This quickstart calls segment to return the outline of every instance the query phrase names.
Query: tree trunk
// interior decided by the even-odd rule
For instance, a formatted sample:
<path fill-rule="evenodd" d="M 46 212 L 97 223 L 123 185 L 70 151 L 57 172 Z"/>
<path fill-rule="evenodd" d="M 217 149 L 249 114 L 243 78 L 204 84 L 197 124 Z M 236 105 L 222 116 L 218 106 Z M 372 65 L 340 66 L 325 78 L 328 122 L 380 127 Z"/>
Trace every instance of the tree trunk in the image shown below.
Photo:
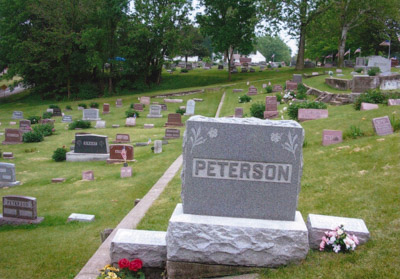
<path fill-rule="evenodd" d="M 188 59 L 188 55 L 185 55 L 185 66 L 186 66 Z"/>
<path fill-rule="evenodd" d="M 303 70 L 304 68 L 304 59 L 305 45 L 306 27 L 304 24 L 301 24 L 300 31 L 300 38 L 299 43 L 297 60 L 295 69 L 298 70 Z"/>
<path fill-rule="evenodd" d="M 344 25 L 346 26 L 343 26 L 341 31 L 341 35 L 339 39 L 339 43 L 338 50 L 339 54 L 338 61 L 338 67 L 343 68 L 344 66 L 344 56 L 346 44 L 347 35 L 348 31 L 348 26 Z"/>
<path fill-rule="evenodd" d="M 108 87 L 109 94 L 112 94 L 113 89 L 112 76 L 112 65 L 110 62 L 110 66 L 109 79 L 109 89 Z"/>
<path fill-rule="evenodd" d="M 71 96 L 70 81 L 70 77 L 68 77 L 67 84 L 68 98 L 69 101 Z"/>
<path fill-rule="evenodd" d="M 231 63 L 233 55 L 234 50 L 231 46 L 230 50 L 227 51 L 228 55 L 228 80 L 231 81 Z"/>

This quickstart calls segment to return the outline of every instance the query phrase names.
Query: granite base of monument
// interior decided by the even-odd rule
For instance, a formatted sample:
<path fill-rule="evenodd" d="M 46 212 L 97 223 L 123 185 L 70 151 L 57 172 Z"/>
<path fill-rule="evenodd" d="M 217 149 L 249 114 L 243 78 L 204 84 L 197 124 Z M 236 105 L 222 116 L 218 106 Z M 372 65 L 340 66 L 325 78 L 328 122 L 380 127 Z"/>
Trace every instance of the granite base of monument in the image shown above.
<path fill-rule="evenodd" d="M 17 186 L 21 184 L 21 182 L 19 181 L 9 182 L 3 181 L 1 182 L 0 183 L 0 188 L 9 187 Z"/>
<path fill-rule="evenodd" d="M 184 214 L 182 204 L 178 204 L 170 219 L 167 234 L 167 260 L 175 262 L 190 262 L 194 263 L 258 267 L 274 267 L 299 262 L 306 258 L 309 248 L 308 231 L 300 212 L 296 212 L 295 221 L 285 221 L 224 217 Z"/>
<path fill-rule="evenodd" d="M 35 219 L 26 219 L 7 217 L 3 217 L 2 213 L 1 215 L 0 213 L 0 226 L 3 225 L 18 225 L 35 224 L 39 224 L 44 221 L 44 217 L 38 217 Z"/>
<path fill-rule="evenodd" d="M 98 161 L 107 161 L 108 158 L 109 160 L 109 154 L 88 153 L 77 153 L 70 151 L 72 152 L 67 152 L 66 157 L 66 161 L 75 162 Z"/>

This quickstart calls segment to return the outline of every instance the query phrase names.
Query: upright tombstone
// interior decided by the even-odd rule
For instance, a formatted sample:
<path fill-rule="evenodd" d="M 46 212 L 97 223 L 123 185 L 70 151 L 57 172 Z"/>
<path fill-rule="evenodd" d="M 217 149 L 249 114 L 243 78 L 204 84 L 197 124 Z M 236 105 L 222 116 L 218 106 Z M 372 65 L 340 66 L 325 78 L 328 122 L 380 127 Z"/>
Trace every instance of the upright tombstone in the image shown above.
<path fill-rule="evenodd" d="M 377 76 L 359 75 L 355 75 L 352 80 L 352 84 L 351 88 L 353 93 L 363 93 L 368 90 L 378 88 L 380 83 L 379 82 L 379 77 Z"/>
<path fill-rule="evenodd" d="M 99 109 L 84 109 L 83 112 L 83 118 L 81 119 L 85 120 L 94 121 L 101 120 L 101 118 L 99 118 Z"/>
<path fill-rule="evenodd" d="M 388 99 L 388 106 L 400 106 L 400 99 Z"/>
<path fill-rule="evenodd" d="M 267 96 L 266 99 L 266 109 L 264 112 L 264 119 L 269 119 L 276 118 L 279 114 L 277 108 L 277 97 L 275 96 Z"/>
<path fill-rule="evenodd" d="M 75 143 L 74 150 L 66 154 L 66 161 L 106 161 L 109 157 L 109 151 L 108 138 L 107 136 L 92 134 L 75 134 Z"/>
<path fill-rule="evenodd" d="M 68 115 L 64 115 L 62 118 L 62 122 L 65 123 L 71 123 L 73 121 L 72 116 Z"/>
<path fill-rule="evenodd" d="M 293 76 L 292 81 L 298 84 L 301 83 L 302 83 L 302 75 L 300 74 L 293 74 Z"/>
<path fill-rule="evenodd" d="M 280 85 L 274 85 L 273 88 L 273 92 L 279 92 L 283 91 L 283 87 Z"/>
<path fill-rule="evenodd" d="M 9 195 L 2 198 L 3 206 L 3 215 L 0 214 L 0 225 L 9 224 L 15 225 L 30 224 L 37 224 L 41 223 L 44 219 L 43 217 L 37 217 L 37 201 L 35 197 Z"/>
<path fill-rule="evenodd" d="M 372 122 L 375 131 L 378 136 L 382 136 L 386 135 L 393 134 L 393 128 L 391 124 L 390 120 L 388 116 L 383 116 L 385 117 L 373 118 Z"/>
<path fill-rule="evenodd" d="M 299 121 L 303 121 L 319 119 L 328 118 L 328 110 L 324 109 L 299 109 L 298 112 L 298 119 Z"/>
<path fill-rule="evenodd" d="M 62 112 L 60 108 L 53 108 L 52 116 L 53 115 L 55 117 L 60 117 L 62 116 Z"/>
<path fill-rule="evenodd" d="M 116 136 L 115 143 L 130 143 L 130 135 L 128 134 L 117 134 Z"/>
<path fill-rule="evenodd" d="M 144 96 L 140 98 L 140 103 L 144 105 L 150 105 L 150 97 L 146 97 Z"/>
<path fill-rule="evenodd" d="M 250 96 L 257 95 L 257 88 L 254 86 L 250 86 L 248 90 L 248 91 L 247 95 Z"/>
<path fill-rule="evenodd" d="M 21 144 L 23 143 L 22 138 L 23 132 L 18 129 L 12 129 L 6 128 L 5 131 L 5 139 L 2 143 L 3 145 L 16 144 Z"/>
<path fill-rule="evenodd" d="M 102 129 L 106 128 L 106 121 L 96 121 L 96 123 L 95 128 L 98 129 Z"/>
<path fill-rule="evenodd" d="M 154 143 L 154 153 L 157 154 L 162 153 L 162 141 L 160 140 L 155 140 Z"/>
<path fill-rule="evenodd" d="M 181 114 L 177 113 L 170 113 L 172 114 L 168 114 L 168 120 L 166 124 L 165 125 L 166 127 L 173 126 L 183 126 L 183 124 L 181 118 Z"/>
<path fill-rule="evenodd" d="M 235 108 L 235 113 L 234 117 L 237 118 L 243 118 L 243 109 L 242 107 L 239 107 Z"/>
<path fill-rule="evenodd" d="M 9 163 L 4 163 L 0 162 L 0 188 L 6 187 L 10 187 L 20 185 L 20 181 L 17 181 L 16 178 L 15 164 Z"/>
<path fill-rule="evenodd" d="M 368 60 L 368 66 L 369 68 L 373 67 L 377 67 L 379 68 L 381 73 L 386 74 L 391 72 L 391 60 L 380 56 L 370 56 Z"/>
<path fill-rule="evenodd" d="M 302 171 L 302 147 L 304 136 L 304 129 L 296 121 L 267 121 L 254 118 L 241 119 L 237 118 L 210 118 L 195 116 L 188 120 L 183 146 L 182 197 L 183 204 L 178 204 L 169 222 L 167 233 L 167 269 L 174 271 L 184 264 L 189 269 L 201 263 L 212 269 L 214 265 L 231 266 L 274 267 L 302 261 L 306 256 L 309 249 L 307 229 L 300 212 L 296 211 Z M 242 152 L 231 152 L 238 149 Z"/>
<path fill-rule="evenodd" d="M 323 130 L 322 143 L 323 146 L 327 146 L 329 145 L 341 143 L 343 140 L 343 138 L 342 131 L 338 130 Z"/>
<path fill-rule="evenodd" d="M 133 161 L 134 159 L 134 149 L 132 145 L 122 144 L 114 144 L 110 145 L 110 157 L 107 161 L 107 163 L 114 163 L 125 162 L 124 156 L 125 158 L 126 156 L 126 161 Z"/>
<path fill-rule="evenodd" d="M 31 121 L 29 120 L 20 120 L 19 124 L 19 128 L 23 133 L 28 132 L 32 130 L 31 127 Z"/>
<path fill-rule="evenodd" d="M 195 113 L 195 105 L 196 105 L 194 100 L 188 100 L 187 103 L 186 107 L 186 111 L 185 115 L 194 115 Z"/>
<path fill-rule="evenodd" d="M 143 104 L 139 103 L 140 104 L 135 104 L 133 105 L 133 109 L 137 111 L 143 111 L 144 107 L 143 109 Z"/>
<path fill-rule="evenodd" d="M 168 109 L 166 104 L 162 103 L 158 105 L 162 106 L 161 107 L 162 112 L 163 111 L 167 111 Z"/>
<path fill-rule="evenodd" d="M 122 99 L 117 99 L 116 102 L 116 107 L 120 108 L 121 106 L 122 108 Z"/>
<path fill-rule="evenodd" d="M 150 110 L 148 116 L 147 114 L 147 118 L 162 118 L 161 110 L 161 106 L 159 105 L 150 105 Z"/>
<path fill-rule="evenodd" d="M 298 88 L 298 84 L 296 82 L 286 81 L 286 90 L 297 90 Z"/>
<path fill-rule="evenodd" d="M 176 139 L 180 138 L 180 130 L 178 129 L 166 129 L 165 131 L 165 135 L 163 139 Z"/>
<path fill-rule="evenodd" d="M 23 112 L 21 111 L 13 111 L 12 118 L 13 119 L 21 119 L 25 118 L 23 116 Z"/>
<path fill-rule="evenodd" d="M 110 105 L 108 103 L 104 103 L 103 106 L 103 114 L 109 114 L 110 110 Z"/>
<path fill-rule="evenodd" d="M 136 118 L 132 117 L 128 117 L 130 118 L 126 118 L 125 126 L 128 127 L 132 127 L 136 126 Z"/>

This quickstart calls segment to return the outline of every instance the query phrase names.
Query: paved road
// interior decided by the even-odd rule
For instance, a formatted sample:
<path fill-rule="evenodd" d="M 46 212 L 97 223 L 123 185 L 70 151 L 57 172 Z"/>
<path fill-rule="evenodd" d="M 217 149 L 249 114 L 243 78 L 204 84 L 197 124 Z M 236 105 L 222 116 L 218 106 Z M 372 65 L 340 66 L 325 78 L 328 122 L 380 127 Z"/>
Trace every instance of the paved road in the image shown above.
<path fill-rule="evenodd" d="M 25 90 L 25 88 L 21 86 L 16 86 L 13 91 L 10 91 L 10 88 L 8 88 L 4 91 L 5 90 L 0 89 L 0 98 L 8 97 L 8 96 L 12 95 L 17 94 Z"/>

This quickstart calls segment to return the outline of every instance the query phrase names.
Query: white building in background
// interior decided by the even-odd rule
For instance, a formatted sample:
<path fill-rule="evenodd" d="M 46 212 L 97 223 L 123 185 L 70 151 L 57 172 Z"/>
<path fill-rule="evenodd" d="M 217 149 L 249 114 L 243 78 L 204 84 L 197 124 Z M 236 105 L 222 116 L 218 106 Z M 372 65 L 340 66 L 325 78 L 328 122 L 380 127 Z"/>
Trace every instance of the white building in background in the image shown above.
<path fill-rule="evenodd" d="M 190 62 L 197 62 L 199 61 L 199 57 L 197 56 L 189 56 L 187 61 Z M 185 62 L 185 56 L 179 56 L 175 57 L 171 60 L 176 61 L 178 61 L 179 60 Z"/>
<path fill-rule="evenodd" d="M 258 50 L 254 53 L 250 53 L 252 54 L 248 55 L 249 56 L 247 57 L 252 59 L 251 62 L 254 63 L 266 62 L 266 59 Z"/>

